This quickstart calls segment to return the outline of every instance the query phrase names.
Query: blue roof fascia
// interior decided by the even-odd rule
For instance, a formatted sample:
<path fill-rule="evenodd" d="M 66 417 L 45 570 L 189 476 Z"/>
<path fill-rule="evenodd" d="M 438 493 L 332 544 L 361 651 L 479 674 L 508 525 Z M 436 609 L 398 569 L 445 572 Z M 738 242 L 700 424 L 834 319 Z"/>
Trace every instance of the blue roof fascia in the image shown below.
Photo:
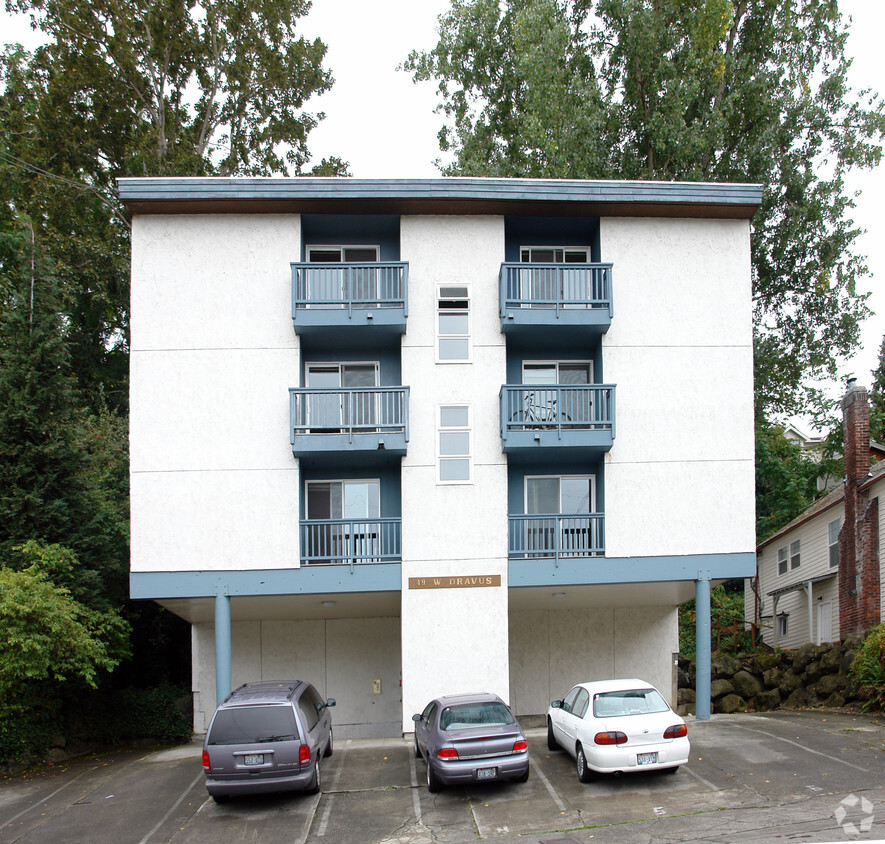
<path fill-rule="evenodd" d="M 312 178 L 145 177 L 118 179 L 118 192 L 123 203 L 232 202 L 242 201 L 277 202 L 331 201 L 336 202 L 372 201 L 429 202 L 437 201 L 470 202 L 643 204 L 739 206 L 755 209 L 761 202 L 763 189 L 762 185 L 689 182 L 618 181 L 531 179 L 463 178 L 393 179 Z"/>

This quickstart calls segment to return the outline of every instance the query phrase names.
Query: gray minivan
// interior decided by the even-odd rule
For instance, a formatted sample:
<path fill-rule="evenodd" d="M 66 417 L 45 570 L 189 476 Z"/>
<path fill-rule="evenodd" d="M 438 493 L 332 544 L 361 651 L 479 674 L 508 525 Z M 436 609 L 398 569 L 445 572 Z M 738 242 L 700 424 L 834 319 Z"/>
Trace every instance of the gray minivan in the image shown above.
<path fill-rule="evenodd" d="M 240 686 L 221 702 L 215 711 L 204 741 L 202 758 L 207 790 L 216 802 L 223 802 L 234 796 L 299 790 L 315 793 L 320 792 L 320 756 L 331 756 L 334 748 L 330 710 L 335 704 L 334 698 L 323 701 L 312 684 L 301 681 L 287 683 L 253 683 Z"/>

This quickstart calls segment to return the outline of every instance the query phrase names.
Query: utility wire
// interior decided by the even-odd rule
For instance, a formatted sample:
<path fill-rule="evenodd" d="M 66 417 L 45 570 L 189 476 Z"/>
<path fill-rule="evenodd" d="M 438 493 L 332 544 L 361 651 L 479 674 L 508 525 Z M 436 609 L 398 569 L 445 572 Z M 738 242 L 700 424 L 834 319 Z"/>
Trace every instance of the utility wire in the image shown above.
<path fill-rule="evenodd" d="M 73 180 L 57 175 L 17 157 L 5 150 L 0 150 L 0 164 L 14 165 L 23 168 L 27 171 L 61 183 L 79 190 L 93 193 L 103 203 L 110 209 L 113 214 L 127 229 L 131 228 L 129 222 L 120 212 L 118 206 L 99 189 L 83 181 Z"/>

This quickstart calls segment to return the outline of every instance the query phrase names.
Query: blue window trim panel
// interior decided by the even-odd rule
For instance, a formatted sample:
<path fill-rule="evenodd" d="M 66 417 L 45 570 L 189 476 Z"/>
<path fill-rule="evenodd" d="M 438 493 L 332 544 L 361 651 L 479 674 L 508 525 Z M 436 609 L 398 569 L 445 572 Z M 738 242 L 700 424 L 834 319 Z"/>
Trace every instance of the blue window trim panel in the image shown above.
<path fill-rule="evenodd" d="M 354 566 L 353 572 L 348 565 L 303 567 L 295 569 L 247 570 L 222 570 L 143 572 L 130 572 L 130 595 L 132 599 L 160 599 L 210 597 L 220 594 L 235 596 L 253 596 L 367 592 L 400 592 L 402 585 L 402 568 L 399 563 Z"/>
<path fill-rule="evenodd" d="M 629 558 L 598 557 L 594 558 L 523 560 L 510 560 L 508 567 L 508 583 L 511 588 L 557 585 L 589 585 L 697 580 L 700 571 L 704 571 L 709 580 L 753 577 L 756 571 L 756 556 L 754 551 L 733 553 Z"/>
<path fill-rule="evenodd" d="M 130 572 L 130 594 L 132 599 L 160 599 L 210 597 L 220 594 L 239 596 L 318 594 L 337 592 L 399 592 L 402 587 L 402 566 L 397 563 L 355 566 L 352 572 L 349 566 L 320 566 L 291 569 L 172 572 Z M 557 565 L 551 560 L 511 561 L 509 565 L 509 588 L 553 585 L 588 585 L 697 580 L 700 571 L 713 580 L 754 576 L 756 560 L 754 552 L 728 554 L 694 555 L 672 557 L 561 559 Z"/>

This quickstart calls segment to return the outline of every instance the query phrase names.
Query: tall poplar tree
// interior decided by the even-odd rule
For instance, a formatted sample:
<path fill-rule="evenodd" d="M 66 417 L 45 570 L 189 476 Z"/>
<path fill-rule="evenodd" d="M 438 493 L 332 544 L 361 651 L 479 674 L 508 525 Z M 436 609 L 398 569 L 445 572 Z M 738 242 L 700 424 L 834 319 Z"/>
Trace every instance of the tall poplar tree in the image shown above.
<path fill-rule="evenodd" d="M 859 232 L 852 222 L 853 198 L 843 183 L 848 170 L 877 165 L 885 126 L 882 101 L 868 92 L 853 93 L 847 82 L 846 25 L 833 0 L 454 0 L 449 11 L 440 17 L 439 40 L 433 50 L 411 53 L 404 65 L 417 80 L 436 80 L 445 124 L 440 133 L 441 148 L 454 157 L 444 172 L 454 175 L 647 179 L 762 183 L 765 188 L 762 204 L 753 221 L 752 243 L 757 416 L 807 411 L 816 394 L 807 387 L 811 380 L 836 376 L 836 356 L 849 354 L 858 341 L 858 323 L 867 316 L 866 295 L 857 288 L 867 269 L 854 244 Z"/>

